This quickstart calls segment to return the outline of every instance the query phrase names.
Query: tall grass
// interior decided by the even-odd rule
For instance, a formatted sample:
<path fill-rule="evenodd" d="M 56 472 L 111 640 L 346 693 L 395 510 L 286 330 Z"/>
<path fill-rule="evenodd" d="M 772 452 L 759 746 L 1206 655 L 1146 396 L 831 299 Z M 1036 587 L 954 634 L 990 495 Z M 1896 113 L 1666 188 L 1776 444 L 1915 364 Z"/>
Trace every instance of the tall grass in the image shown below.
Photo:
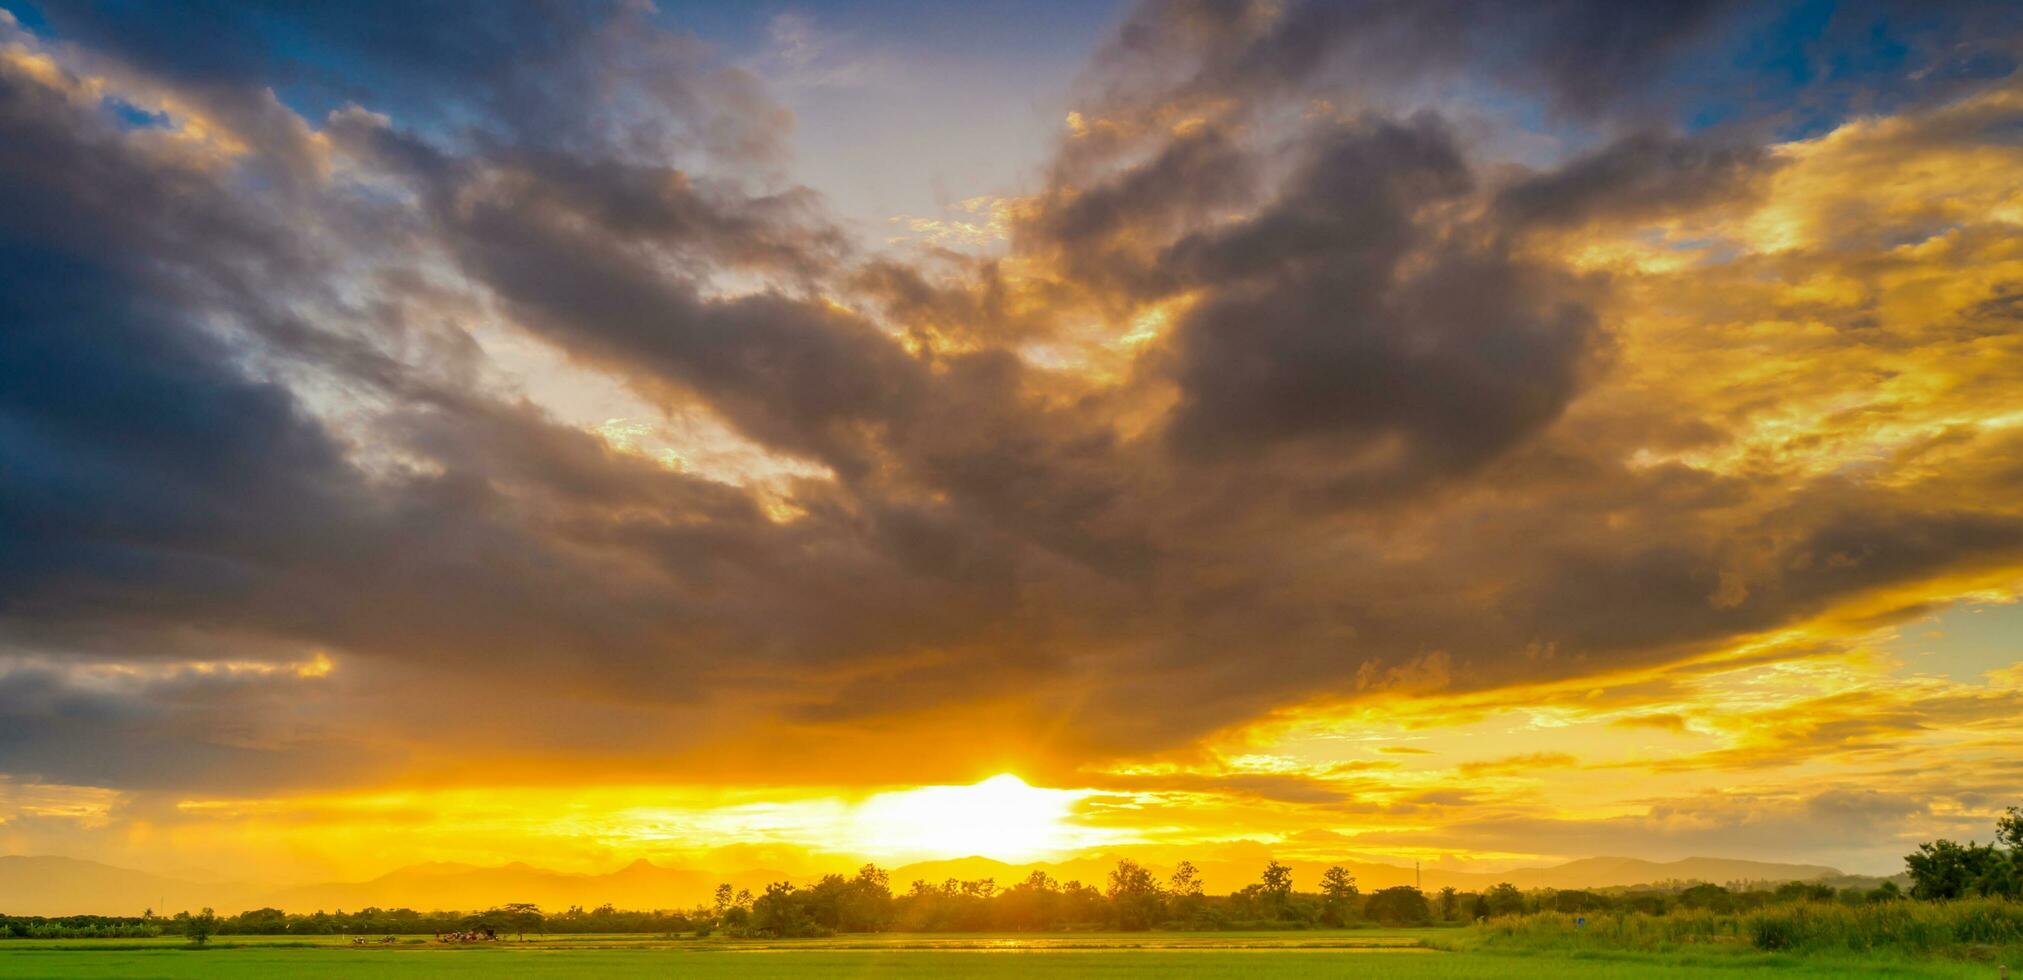
<path fill-rule="evenodd" d="M 1901 901 L 1855 906 L 1824 902 L 1798 902 L 1737 914 L 1684 910 L 1660 916 L 1637 913 L 1592 913 L 1581 926 L 1573 915 L 1553 912 L 1497 919 L 1473 927 L 1472 945 L 1537 949 L 1606 949 L 1668 952 L 1695 945 L 1711 944 L 1801 953 L 1896 953 L 1912 957 L 1985 955 L 1989 947 L 2023 947 L 2023 902 L 1994 899 L 1968 899 L 1943 903 Z"/>
<path fill-rule="evenodd" d="M 1596 948 L 1647 951 L 1671 951 L 1681 946 L 1711 943 L 1742 945 L 1748 943 L 1748 933 L 1741 917 L 1682 909 L 1672 914 L 1657 916 L 1641 913 L 1592 913 L 1585 915 L 1585 925 L 1576 925 L 1576 915 L 1545 912 L 1521 916 L 1500 917 L 1473 927 L 1473 940 L 1482 945 L 1550 949 Z"/>
<path fill-rule="evenodd" d="M 1999 899 L 1968 899 L 1942 903 L 1894 902 L 1860 906 L 1846 906 L 1823 903 L 1798 903 L 1767 908 L 1750 914 L 1747 918 L 1752 943 L 1762 949 L 1870 952 L 1895 949 L 1913 955 L 1949 954 L 1967 947 L 2023 945 L 2023 903 Z"/>

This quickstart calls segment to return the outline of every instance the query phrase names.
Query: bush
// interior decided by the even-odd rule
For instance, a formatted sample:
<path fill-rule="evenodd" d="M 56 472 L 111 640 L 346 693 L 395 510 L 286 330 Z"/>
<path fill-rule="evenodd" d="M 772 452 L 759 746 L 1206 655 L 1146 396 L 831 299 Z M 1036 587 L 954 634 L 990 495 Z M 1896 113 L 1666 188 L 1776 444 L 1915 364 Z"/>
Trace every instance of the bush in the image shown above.
<path fill-rule="evenodd" d="M 1421 924 L 1429 922 L 1432 917 L 1430 905 L 1422 893 L 1417 889 L 1410 886 L 1397 886 L 1383 889 L 1371 895 L 1364 909 L 1364 915 L 1386 925 Z"/>
<path fill-rule="evenodd" d="M 218 925 L 218 918 L 212 908 L 204 907 L 199 914 L 193 916 L 183 913 L 177 917 L 183 924 L 183 934 L 193 945 L 201 947 L 206 944 Z"/>
<path fill-rule="evenodd" d="M 1783 915 L 1759 913 L 1750 917 L 1749 924 L 1751 943 L 1757 948 L 1770 951 L 1786 950 L 1794 946 L 1799 936 L 1799 930 L 1791 918 Z"/>
<path fill-rule="evenodd" d="M 1556 949 L 1585 948 L 1670 952 L 1687 945 L 1712 944 L 1746 945 L 1764 951 L 1871 955 L 1892 952 L 1912 957 L 1965 956 L 1988 947 L 2023 947 L 2023 903 L 2001 899 L 1967 899 L 1941 903 L 1894 901 L 1852 906 L 1840 902 L 1810 901 L 1773 905 L 1742 915 L 1681 909 L 1660 917 L 1636 912 L 1589 914 L 1583 927 L 1573 915 L 1547 913 L 1494 919 L 1473 928 L 1482 945 Z"/>
<path fill-rule="evenodd" d="M 1994 899 L 1970 899 L 1944 903 L 1893 902 L 1873 905 L 1851 906 L 1822 903 L 1801 903 L 1764 910 L 1752 916 L 1751 929 L 1758 948 L 1846 951 L 1864 953 L 1891 949 L 1919 955 L 1941 954 L 1964 946 L 2023 945 L 2023 903 Z"/>
<path fill-rule="evenodd" d="M 1700 910 L 1679 910 L 1662 917 L 1639 913 L 1601 913 L 1580 917 L 1559 912 L 1497 918 L 1475 928 L 1485 944 L 1541 948 L 1591 947 L 1646 951 L 1670 951 L 1680 946 L 1710 943 L 1739 944 L 1745 941 L 1741 919 Z"/>

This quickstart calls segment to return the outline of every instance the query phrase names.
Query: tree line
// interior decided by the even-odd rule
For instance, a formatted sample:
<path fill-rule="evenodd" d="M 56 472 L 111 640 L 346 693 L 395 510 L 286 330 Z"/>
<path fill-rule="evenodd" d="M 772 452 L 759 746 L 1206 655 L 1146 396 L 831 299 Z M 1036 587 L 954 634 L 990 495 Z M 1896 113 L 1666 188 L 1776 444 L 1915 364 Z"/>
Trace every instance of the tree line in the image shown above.
<path fill-rule="evenodd" d="M 1944 839 L 1919 844 L 1918 850 L 1906 857 L 1906 870 L 1912 881 L 1912 896 L 1923 899 L 1944 900 L 1975 896 L 2014 899 L 2023 898 L 2023 808 L 2011 806 L 1997 822 L 1994 842 L 1984 845 L 1973 841 L 1963 844 Z"/>
<path fill-rule="evenodd" d="M 1855 906 L 1911 899 L 1938 901 L 1968 897 L 2023 898 L 2023 808 L 2011 807 L 1998 822 L 1993 844 L 1927 841 L 1905 859 L 1909 893 L 1887 879 L 1875 888 L 1835 888 L 1819 882 L 1736 884 L 1678 883 L 1670 887 L 1522 890 L 1506 882 L 1476 893 L 1447 887 L 1430 894 L 1410 886 L 1393 886 L 1365 894 L 1349 871 L 1337 866 L 1324 871 L 1311 892 L 1298 889 L 1289 866 L 1271 860 L 1254 882 L 1226 895 L 1207 895 L 1197 866 L 1184 860 L 1164 880 L 1136 861 L 1121 859 L 1102 883 L 1061 882 L 1040 870 L 1006 886 L 991 878 L 913 883 L 895 892 L 886 871 L 868 863 L 852 875 L 830 874 L 806 886 L 778 881 L 759 894 L 720 884 L 711 901 L 686 909 L 626 911 L 607 905 L 545 913 L 530 903 L 514 903 L 479 912 L 421 912 L 404 908 L 291 914 L 267 907 L 220 918 L 208 910 L 171 916 L 0 916 L 0 935 L 17 938 L 88 938 L 182 936 L 201 943 L 211 935 L 425 934 L 488 929 L 503 933 L 635 933 L 785 937 L 867 932 L 1287 929 L 1349 926 L 1364 923 L 1393 926 L 1467 922 L 1543 912 L 1574 913 L 1619 912 L 1663 915 L 1678 909 L 1731 913 L 1796 902 L 1833 902 Z"/>
<path fill-rule="evenodd" d="M 1185 861 L 1164 881 L 1134 861 L 1122 860 L 1101 887 L 1056 879 L 1039 870 L 1005 888 L 992 879 L 919 881 L 895 893 L 884 870 L 868 864 L 852 876 L 829 875 L 805 887 L 781 881 L 756 894 L 722 884 L 711 902 L 683 910 L 625 911 L 608 905 L 546 913 L 525 902 L 474 913 L 424 912 L 403 908 L 292 914 L 268 907 L 223 917 L 204 912 L 161 916 L 0 917 L 0 933 L 17 938 L 89 938 L 183 936 L 199 942 L 212 935 L 411 935 L 488 929 L 508 933 L 633 933 L 786 937 L 862 932 L 1299 929 L 1374 924 L 1393 926 L 1453 923 L 1538 912 L 1640 911 L 1661 914 L 1675 908 L 1733 911 L 1799 899 L 1883 900 L 1901 896 L 1889 882 L 1876 892 L 1842 894 L 1822 885 L 1794 882 L 1771 888 L 1733 888 L 1699 883 L 1675 890 L 1521 890 L 1507 882 L 1477 893 L 1448 888 L 1429 894 L 1407 885 L 1363 893 L 1346 869 L 1328 869 L 1312 892 L 1296 889 L 1290 868 L 1271 861 L 1255 882 L 1227 895 L 1205 894 L 1196 867 Z"/>

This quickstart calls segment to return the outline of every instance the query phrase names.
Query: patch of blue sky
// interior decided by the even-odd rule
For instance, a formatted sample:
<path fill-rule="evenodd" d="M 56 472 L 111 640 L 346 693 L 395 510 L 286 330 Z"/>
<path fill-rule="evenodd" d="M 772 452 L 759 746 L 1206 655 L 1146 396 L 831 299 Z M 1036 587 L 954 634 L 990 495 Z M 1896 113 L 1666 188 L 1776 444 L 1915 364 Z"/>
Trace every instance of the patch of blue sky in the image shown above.
<path fill-rule="evenodd" d="M 23 0 L 0 0 L 0 10 L 6 10 L 13 16 L 18 24 L 32 33 L 43 34 L 48 30 L 47 20 L 37 5 Z"/>
<path fill-rule="evenodd" d="M 1910 670 L 1939 675 L 1964 683 L 1981 682 L 1989 671 L 2011 667 L 2023 661 L 2023 602 L 2003 603 L 1963 602 L 1899 627 L 1897 638 L 1888 648 L 1902 658 Z"/>
<path fill-rule="evenodd" d="M 107 96 L 101 100 L 101 108 L 105 111 L 125 129 L 167 128 L 174 123 L 167 112 L 145 109 L 117 96 Z"/>
<path fill-rule="evenodd" d="M 1608 133 L 1574 114 L 1554 112 L 1547 98 L 1536 92 L 1502 85 L 1478 74 L 1465 73 L 1442 84 L 1437 94 L 1420 105 L 1406 104 L 1405 109 L 1432 108 L 1458 122 L 1471 137 L 1472 149 L 1486 160 L 1543 170 L 1560 164 L 1567 159 L 1596 148 L 1607 142 Z"/>
<path fill-rule="evenodd" d="M 1674 92 L 1678 123 L 1690 131 L 1744 128 L 1775 140 L 1806 139 L 1831 130 L 1855 115 L 1893 112 L 1912 102 L 1936 98 L 2011 76 L 2018 66 L 2011 52 L 1980 48 L 1975 24 L 1945 5 L 1892 5 L 1826 0 L 1805 0 L 1797 3 L 1746 8 L 1706 44 L 1684 54 L 1660 80 L 1659 90 Z"/>
<path fill-rule="evenodd" d="M 1743 247 L 1735 240 L 1719 237 L 1703 236 L 1672 238 L 1666 228 L 1651 227 L 1640 230 L 1632 237 L 1649 247 L 1677 253 L 1695 253 L 1700 265 L 1715 265 L 1733 261 L 1744 253 Z"/>

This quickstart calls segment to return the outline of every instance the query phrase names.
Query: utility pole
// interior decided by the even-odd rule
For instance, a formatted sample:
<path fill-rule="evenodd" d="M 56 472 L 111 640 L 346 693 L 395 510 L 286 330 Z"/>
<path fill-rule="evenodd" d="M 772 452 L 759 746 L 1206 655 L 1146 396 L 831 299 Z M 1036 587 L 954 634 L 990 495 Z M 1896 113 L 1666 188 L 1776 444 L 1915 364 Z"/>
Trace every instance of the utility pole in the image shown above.
<path fill-rule="evenodd" d="M 1415 860 L 1415 890 L 1423 891 L 1420 865 L 1420 861 Z"/>

